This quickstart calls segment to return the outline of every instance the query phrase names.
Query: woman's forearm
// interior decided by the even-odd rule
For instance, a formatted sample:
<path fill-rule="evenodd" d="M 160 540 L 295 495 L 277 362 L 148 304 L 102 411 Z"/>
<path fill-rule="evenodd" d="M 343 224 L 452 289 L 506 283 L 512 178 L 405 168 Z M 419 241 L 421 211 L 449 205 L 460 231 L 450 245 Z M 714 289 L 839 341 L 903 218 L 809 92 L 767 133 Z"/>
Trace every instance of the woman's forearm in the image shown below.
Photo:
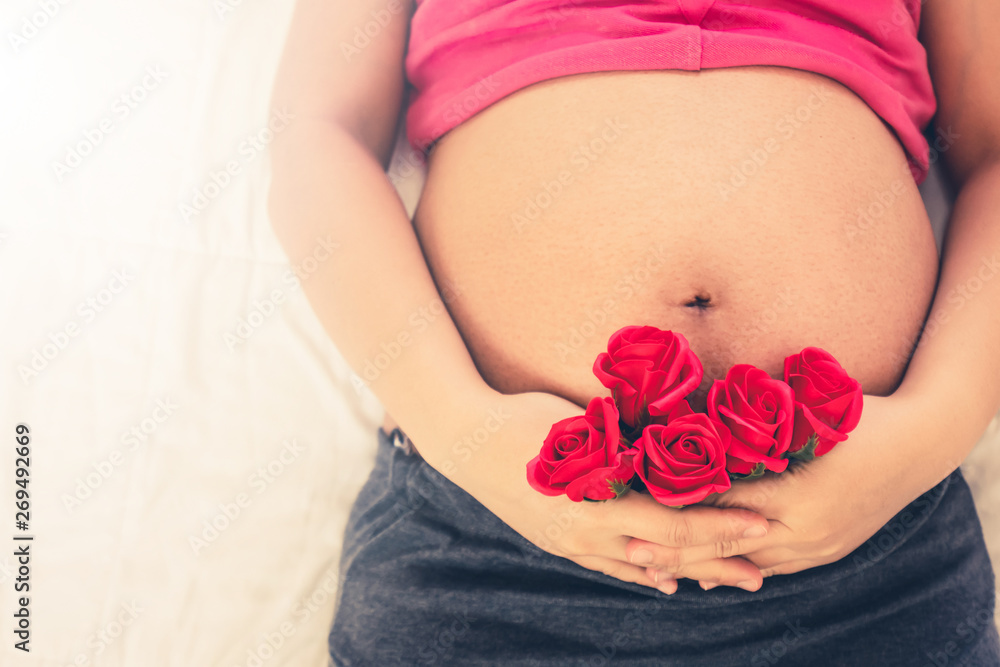
<path fill-rule="evenodd" d="M 294 264 L 312 254 L 320 239 L 337 247 L 302 286 L 321 324 L 355 372 L 364 379 L 389 412 L 419 446 L 452 441 L 448 428 L 461 428 L 461 417 L 478 399 L 487 400 L 491 391 L 479 374 L 445 306 L 447 301 L 461 297 L 461 285 L 444 286 L 438 293 L 405 210 L 375 155 L 348 131 L 331 122 L 319 119 L 298 120 L 275 142 L 269 208 L 275 232 Z M 433 463 L 434 451 L 420 451 Z"/>
<path fill-rule="evenodd" d="M 918 443 L 919 451 L 913 451 L 913 443 L 899 443 L 907 449 L 905 461 L 917 463 L 923 476 L 922 486 L 929 488 L 961 463 L 976 443 L 1000 406 L 1000 240 L 1000 160 L 994 160 L 980 167 L 965 180 L 956 202 L 945 243 L 938 286 L 926 324 L 898 393 L 914 400 L 920 411 L 912 416 L 928 425 Z"/>

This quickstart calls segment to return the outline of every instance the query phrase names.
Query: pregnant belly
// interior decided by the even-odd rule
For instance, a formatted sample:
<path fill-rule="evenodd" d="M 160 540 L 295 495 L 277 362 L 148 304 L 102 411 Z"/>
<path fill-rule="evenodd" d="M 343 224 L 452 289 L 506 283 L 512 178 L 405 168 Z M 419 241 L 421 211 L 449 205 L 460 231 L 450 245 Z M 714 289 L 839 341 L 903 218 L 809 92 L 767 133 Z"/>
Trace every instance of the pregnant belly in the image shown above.
<path fill-rule="evenodd" d="M 414 224 L 438 286 L 450 290 L 449 308 L 486 382 L 504 393 L 538 390 L 556 393 L 582 405 L 603 390 L 590 369 L 612 332 L 625 325 L 647 324 L 684 333 L 706 367 L 702 390 L 735 363 L 752 363 L 780 377 L 784 357 L 806 346 L 821 346 L 834 354 L 871 394 L 888 394 L 898 384 L 930 303 L 936 278 L 937 256 L 929 222 L 897 139 L 872 111 L 848 89 L 822 76 L 784 68 L 755 67 L 701 71 L 611 72 L 566 77 L 533 85 L 495 104 L 449 133 L 436 145 Z"/>

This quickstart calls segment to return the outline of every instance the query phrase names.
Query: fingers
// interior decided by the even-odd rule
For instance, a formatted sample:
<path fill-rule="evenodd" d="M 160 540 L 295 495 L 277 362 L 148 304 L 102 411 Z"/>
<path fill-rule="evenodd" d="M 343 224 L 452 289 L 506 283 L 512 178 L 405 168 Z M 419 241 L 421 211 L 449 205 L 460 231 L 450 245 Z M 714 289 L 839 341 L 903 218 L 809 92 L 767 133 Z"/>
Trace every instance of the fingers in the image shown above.
<path fill-rule="evenodd" d="M 765 538 L 756 538 L 730 541 L 684 548 L 668 547 L 638 539 L 632 539 L 626 546 L 626 557 L 630 563 L 654 567 L 662 572 L 691 578 L 691 567 L 708 561 L 728 559 L 732 557 L 757 551 L 765 543 Z"/>
<path fill-rule="evenodd" d="M 764 577 L 798 571 L 817 564 L 805 564 L 800 554 L 780 544 L 788 529 L 779 522 L 771 522 L 769 535 L 762 538 L 752 538 L 684 548 L 669 547 L 634 538 L 625 545 L 626 558 L 633 564 L 648 566 L 647 574 L 652 577 L 655 570 L 663 576 L 698 579 L 706 591 L 717 585 L 737 586 L 749 590 L 758 590 Z"/>
<path fill-rule="evenodd" d="M 804 559 L 796 559 L 783 562 L 772 567 L 764 568 L 760 570 L 761 576 L 765 579 L 774 575 L 789 574 L 797 572 L 817 566 L 817 563 Z M 710 581 L 699 581 L 699 584 L 702 589 L 708 591 L 720 585 L 728 585 L 726 584 L 714 583 Z M 654 577 L 655 568 L 647 568 L 647 576 Z"/>
<path fill-rule="evenodd" d="M 596 556 L 584 556 L 571 559 L 576 563 L 588 569 L 594 570 L 623 581 L 634 583 L 657 589 L 669 595 L 674 593 L 677 588 L 676 579 L 654 572 L 652 576 L 647 574 L 647 569 L 618 560 Z"/>
<path fill-rule="evenodd" d="M 679 510 L 665 507 L 651 498 L 637 494 L 627 494 L 613 502 L 588 507 L 588 528 L 562 544 L 561 555 L 587 568 L 621 580 L 657 589 L 667 594 L 677 591 L 677 579 L 682 577 L 752 590 L 758 590 L 764 581 L 757 566 L 739 555 L 761 549 L 769 525 L 765 518 L 748 510 L 693 506 Z M 608 535 L 608 528 L 617 536 Z"/>
<path fill-rule="evenodd" d="M 610 549 L 615 555 L 582 555 L 570 557 L 574 562 L 618 579 L 658 589 L 665 594 L 673 594 L 677 589 L 677 578 L 688 578 L 731 586 L 736 586 L 752 591 L 759 589 L 763 581 L 760 571 L 754 564 L 741 557 L 711 558 L 692 562 L 681 567 L 666 569 L 642 561 L 641 551 L 646 548 L 666 549 L 657 545 L 622 538 L 627 544 Z M 628 555 L 629 562 L 620 559 L 624 553 Z"/>
<path fill-rule="evenodd" d="M 694 579 L 700 582 L 705 583 L 738 587 L 751 592 L 759 589 L 763 583 L 763 576 L 757 567 L 745 559 L 740 557 L 704 561 L 684 568 L 683 573 L 674 574 L 661 572 L 655 567 L 647 568 L 646 573 L 650 578 L 663 577 L 681 577 Z"/>
<path fill-rule="evenodd" d="M 761 570 L 763 576 L 768 577 L 781 574 L 790 574 L 814 567 L 816 567 L 821 564 L 805 559 L 799 559 L 785 562 L 770 568 L 766 568 Z"/>
<path fill-rule="evenodd" d="M 768 472 L 761 478 L 752 480 L 734 481 L 730 489 L 720 494 L 711 494 L 697 505 L 721 508 L 740 508 L 767 515 L 771 515 L 774 508 L 775 500 L 784 484 L 788 483 L 788 476 Z"/>
<path fill-rule="evenodd" d="M 763 537 L 768 532 L 768 522 L 763 516 L 746 510 L 693 506 L 678 510 L 659 505 L 655 500 L 635 494 L 627 494 L 615 501 L 621 522 L 622 532 L 651 543 L 678 548 L 733 543 L 743 540 Z"/>

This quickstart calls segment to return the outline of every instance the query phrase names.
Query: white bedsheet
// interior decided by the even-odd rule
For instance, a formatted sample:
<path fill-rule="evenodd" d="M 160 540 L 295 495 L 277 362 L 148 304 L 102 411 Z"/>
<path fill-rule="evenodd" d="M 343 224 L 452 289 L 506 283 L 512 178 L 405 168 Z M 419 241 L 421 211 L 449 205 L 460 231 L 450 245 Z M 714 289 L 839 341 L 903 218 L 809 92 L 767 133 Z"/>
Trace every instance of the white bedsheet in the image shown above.
<path fill-rule="evenodd" d="M 293 3 L 283 0 L 8 0 L 0 12 L 4 41 L 0 48 L 0 318 L 0 443 L 0 544 L 1 665 L 247 666 L 323 665 L 341 535 L 350 503 L 370 468 L 381 408 L 370 394 L 355 392 L 348 369 L 314 318 L 294 273 L 308 279 L 309 266 L 290 267 L 265 220 L 267 130 L 280 131 L 282 120 L 267 117 L 267 98 Z M 13 437 L 19 421 L 32 428 L 31 505 L 30 655 L 14 649 L 10 626 L 15 607 Z M 994 432 L 970 468 L 994 554 L 1000 552 L 999 480 L 1000 442 Z M 411 205 L 420 183 L 419 173 L 403 187 Z"/>

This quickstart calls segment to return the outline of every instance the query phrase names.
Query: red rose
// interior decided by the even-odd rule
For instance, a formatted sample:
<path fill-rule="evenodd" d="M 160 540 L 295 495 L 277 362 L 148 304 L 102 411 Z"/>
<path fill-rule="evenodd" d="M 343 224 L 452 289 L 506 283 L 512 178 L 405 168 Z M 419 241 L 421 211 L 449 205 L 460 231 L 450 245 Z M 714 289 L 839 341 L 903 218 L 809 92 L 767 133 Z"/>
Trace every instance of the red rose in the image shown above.
<path fill-rule="evenodd" d="M 702 365 L 683 335 L 649 326 L 628 326 L 617 331 L 609 340 L 607 353 L 599 353 L 593 368 L 595 374 L 605 387 L 610 389 L 621 414 L 622 423 L 633 429 L 644 426 L 650 418 L 665 415 L 699 385 L 703 376 Z"/>
<path fill-rule="evenodd" d="M 692 413 L 688 407 L 687 414 L 673 415 L 667 425 L 655 424 L 647 426 L 636 444 L 638 452 L 634 459 L 635 470 L 653 497 L 663 505 L 680 506 L 699 502 L 712 493 L 722 493 L 732 486 L 726 469 L 727 451 L 731 442 L 730 432 L 723 424 L 703 413 Z"/>
<path fill-rule="evenodd" d="M 611 398 L 594 398 L 590 402 L 584 415 L 567 418 L 554 424 L 544 442 L 540 454 L 527 464 L 527 478 L 532 488 L 546 495 L 554 496 L 565 493 L 572 501 L 612 499 L 621 494 L 634 475 L 632 461 L 635 450 L 626 446 L 621 440 L 619 426 L 619 412 Z"/>
<path fill-rule="evenodd" d="M 793 389 L 795 405 L 795 422 L 789 453 L 797 452 L 803 448 L 813 434 L 818 435 L 814 455 L 821 456 L 829 451 L 838 443 L 847 439 L 847 434 L 859 424 L 863 404 L 862 389 L 858 381 L 850 377 L 834 357 L 824 350 L 812 346 L 785 359 L 784 370 L 785 381 Z"/>
<path fill-rule="evenodd" d="M 730 368 L 724 380 L 715 380 L 707 398 L 709 414 L 724 423 L 731 432 L 733 439 L 728 452 L 727 467 L 731 473 L 743 475 L 759 472 L 758 463 L 774 472 L 783 472 L 789 463 L 783 456 L 790 445 L 793 428 L 794 404 L 792 389 L 785 382 L 771 378 L 765 371 L 748 364 L 738 364 Z"/>

